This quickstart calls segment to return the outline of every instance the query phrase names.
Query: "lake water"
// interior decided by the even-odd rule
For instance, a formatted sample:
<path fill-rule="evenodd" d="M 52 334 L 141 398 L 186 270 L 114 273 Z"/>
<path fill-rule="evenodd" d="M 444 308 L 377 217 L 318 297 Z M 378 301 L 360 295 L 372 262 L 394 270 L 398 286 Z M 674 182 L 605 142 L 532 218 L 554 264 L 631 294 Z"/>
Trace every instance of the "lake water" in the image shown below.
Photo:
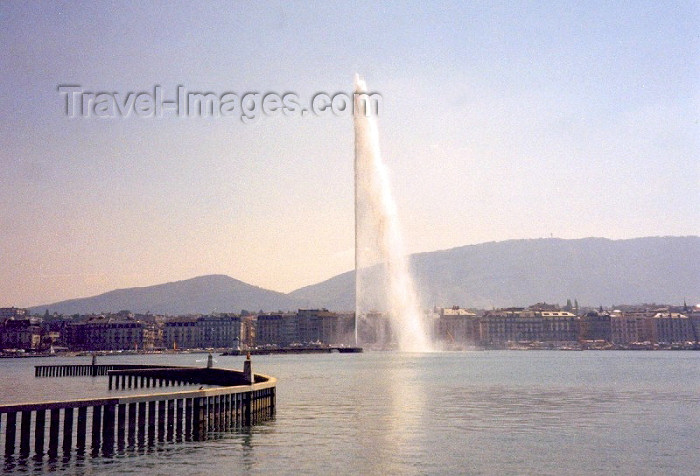
<path fill-rule="evenodd" d="M 192 475 L 237 474 L 586 474 L 698 474 L 700 466 L 700 352 L 632 352 L 482 351 L 474 352 L 415 354 L 385 353 L 254 356 L 254 371 L 278 377 L 277 418 L 243 432 L 225 434 L 209 441 L 159 445 L 145 453 L 70 462 L 51 469 L 44 460 L 4 469 L 19 473 L 40 473 L 55 469 L 73 474 L 155 474 Z M 0 359 L 0 403 L 106 395 L 106 378 L 33 378 L 33 365 L 67 363 L 89 363 L 89 358 L 51 359 Z M 204 365 L 205 354 L 99 357 L 98 363 L 158 363 L 176 365 Z M 241 369 L 243 357 L 217 357 L 216 366 Z"/>

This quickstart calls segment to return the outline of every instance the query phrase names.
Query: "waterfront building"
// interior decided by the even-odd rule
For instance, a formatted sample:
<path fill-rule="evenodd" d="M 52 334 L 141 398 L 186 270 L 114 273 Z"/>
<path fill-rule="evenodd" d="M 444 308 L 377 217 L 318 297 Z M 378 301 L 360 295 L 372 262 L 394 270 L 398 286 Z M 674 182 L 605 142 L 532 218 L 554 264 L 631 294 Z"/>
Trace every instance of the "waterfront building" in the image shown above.
<path fill-rule="evenodd" d="M 691 320 L 684 314 L 668 312 L 670 313 L 657 313 L 652 317 L 647 319 L 648 324 L 652 338 L 649 340 L 653 343 L 665 343 L 663 344 L 693 342 L 695 338 Z"/>
<path fill-rule="evenodd" d="M 695 342 L 700 342 L 700 306 L 696 306 L 693 308 L 691 308 L 687 315 L 689 317 L 694 334 L 694 338 Z"/>
<path fill-rule="evenodd" d="M 11 317 L 0 322 L 0 349 L 40 350 L 41 346 L 43 333 L 40 325 L 41 319 L 32 317 L 20 318 Z M 18 314 L 23 316 L 26 314 Z"/>
<path fill-rule="evenodd" d="M 637 342 L 640 342 L 639 335 L 639 330 L 641 319 L 633 316 L 629 316 L 622 313 L 614 313 L 610 316 L 611 330 L 611 342 L 615 344 L 625 345 Z"/>
<path fill-rule="evenodd" d="M 510 343 L 520 343 L 547 342 L 551 343 L 574 342 L 578 340 L 579 329 L 577 316 L 567 311 L 538 310 L 518 308 L 508 308 L 492 311 L 487 311 L 479 320 L 479 330 L 481 343 L 488 346 L 503 345 Z"/>
<path fill-rule="evenodd" d="M 196 326 L 201 337 L 201 348 L 231 348 L 239 344 L 241 335 L 241 320 L 239 316 L 226 314 L 225 315 L 209 316 L 204 316 L 197 319 Z"/>
<path fill-rule="evenodd" d="M 298 341 L 304 344 L 320 343 L 330 345 L 346 344 L 350 321 L 347 314 L 343 315 L 324 309 L 299 309 L 296 316 L 298 324 Z"/>
<path fill-rule="evenodd" d="M 542 334 L 540 340 L 544 342 L 574 342 L 578 340 L 579 332 L 579 320 L 575 314 L 565 311 L 542 311 L 535 314 L 542 319 Z M 609 324 L 606 333 L 602 339 L 609 342 Z"/>
<path fill-rule="evenodd" d="M 357 331 L 359 343 L 364 346 L 383 348 L 391 347 L 395 343 L 389 315 L 381 312 L 373 311 L 359 316 L 357 324 Z"/>
<path fill-rule="evenodd" d="M 444 344 L 447 348 L 458 348 L 468 345 L 475 345 L 479 340 L 479 322 L 475 313 L 469 311 L 458 306 L 454 306 L 451 308 L 434 308 L 435 322 L 435 334 L 438 340 Z"/>
<path fill-rule="evenodd" d="M 259 314 L 256 319 L 255 336 L 255 342 L 257 346 L 287 346 L 298 341 L 297 322 L 295 313 L 285 313 L 280 312 L 276 313 L 271 313 Z"/>
<path fill-rule="evenodd" d="M 543 320 L 533 311 L 520 308 L 507 308 L 493 311 L 487 311 L 480 320 L 480 338 L 482 343 L 486 345 L 503 345 L 507 343 L 520 342 L 531 342 L 540 341 L 543 333 Z"/>
<path fill-rule="evenodd" d="M 593 311 L 587 313 L 580 318 L 580 339 L 583 340 L 611 342 L 612 338 L 611 315 L 606 312 L 599 312 Z"/>
<path fill-rule="evenodd" d="M 189 349 L 194 348 L 233 348 L 239 345 L 241 337 L 241 319 L 239 315 L 224 314 L 213 316 L 186 316 L 168 319 L 162 323 L 162 345 L 167 348 Z"/>
<path fill-rule="evenodd" d="M 337 312 L 338 320 L 338 325 L 336 337 L 333 341 L 328 343 L 340 345 L 354 346 L 356 344 L 355 339 L 355 312 Z"/>
<path fill-rule="evenodd" d="M 339 345 L 350 343 L 350 337 L 354 335 L 354 314 L 341 314 L 329 311 L 325 309 L 299 309 L 297 313 L 269 313 L 257 315 L 255 334 L 255 341 L 257 346 L 278 346 L 282 347 L 297 344 L 305 345 L 314 344 Z"/>
<path fill-rule="evenodd" d="M 256 316 L 250 315 L 241 316 L 241 330 L 240 347 L 248 349 L 250 348 L 254 348 L 256 339 Z"/>
<path fill-rule="evenodd" d="M 158 334 L 155 323 L 126 318 L 118 315 L 103 316 L 92 316 L 86 321 L 69 324 L 66 329 L 67 334 L 66 339 L 70 349 L 89 351 L 96 350 L 147 350 L 155 348 Z"/>
<path fill-rule="evenodd" d="M 196 317 L 184 317 L 165 321 L 162 326 L 162 342 L 163 346 L 169 349 L 184 349 L 199 348 L 201 345 L 201 339 L 199 335 L 199 330 L 196 325 Z"/>
<path fill-rule="evenodd" d="M 321 343 L 321 315 L 328 312 L 327 310 L 313 309 L 299 309 L 296 315 L 297 327 L 297 337 L 296 341 L 300 343 Z"/>

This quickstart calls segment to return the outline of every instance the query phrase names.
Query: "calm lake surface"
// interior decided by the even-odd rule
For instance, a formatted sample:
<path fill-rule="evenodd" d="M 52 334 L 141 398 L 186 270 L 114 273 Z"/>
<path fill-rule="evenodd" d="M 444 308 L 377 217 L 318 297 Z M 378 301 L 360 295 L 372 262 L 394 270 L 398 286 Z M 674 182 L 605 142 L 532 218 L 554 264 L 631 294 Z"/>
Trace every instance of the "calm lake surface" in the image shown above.
<path fill-rule="evenodd" d="M 419 354 L 387 353 L 254 356 L 254 371 L 278 377 L 277 418 L 242 432 L 225 434 L 209 441 L 159 445 L 145 453 L 62 463 L 50 468 L 45 460 L 4 467 L 6 472 L 37 474 L 54 470 L 72 474 L 205 475 L 228 474 L 683 474 L 698 474 L 700 463 L 700 352 L 633 352 L 485 351 Z M 107 396 L 106 378 L 73 377 L 57 378 L 33 378 L 33 365 L 91 362 L 85 358 L 0 359 L 0 403 Z M 98 357 L 98 363 L 138 363 L 205 366 L 206 354 Z M 217 357 L 216 366 L 241 369 L 243 357 Z"/>

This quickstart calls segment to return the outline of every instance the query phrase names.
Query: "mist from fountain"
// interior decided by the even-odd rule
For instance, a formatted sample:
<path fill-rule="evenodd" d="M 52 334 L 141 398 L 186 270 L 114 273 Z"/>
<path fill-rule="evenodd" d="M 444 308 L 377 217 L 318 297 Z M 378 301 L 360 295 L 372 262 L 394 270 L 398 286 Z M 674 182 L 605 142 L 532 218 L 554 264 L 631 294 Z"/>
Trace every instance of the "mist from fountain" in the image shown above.
<path fill-rule="evenodd" d="M 426 352 L 432 350 L 430 334 L 418 297 L 404 250 L 396 203 L 392 194 L 388 169 L 382 160 L 379 143 L 376 115 L 372 113 L 366 114 L 365 109 L 369 103 L 358 96 L 368 91 L 363 79 L 355 75 L 355 96 L 354 124 L 355 134 L 355 258 L 356 280 L 356 323 L 379 311 L 387 312 L 389 327 L 379 344 L 388 349 L 395 343 L 400 351 L 415 352 Z"/>

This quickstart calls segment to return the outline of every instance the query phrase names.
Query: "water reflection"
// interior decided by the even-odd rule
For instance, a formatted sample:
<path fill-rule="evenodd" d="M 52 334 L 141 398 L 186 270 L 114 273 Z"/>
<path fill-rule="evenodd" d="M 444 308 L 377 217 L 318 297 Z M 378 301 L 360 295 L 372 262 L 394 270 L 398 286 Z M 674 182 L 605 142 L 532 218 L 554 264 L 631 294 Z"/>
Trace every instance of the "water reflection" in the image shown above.
<path fill-rule="evenodd" d="M 428 408 L 426 396 L 428 391 L 427 384 L 420 370 L 422 359 L 429 358 L 429 354 L 413 354 L 409 356 L 400 355 L 400 361 L 393 365 L 393 370 L 388 375 L 386 393 L 391 396 L 387 412 L 388 418 L 387 427 L 388 431 L 383 435 L 384 449 L 382 460 L 387 462 L 386 470 L 381 473 L 393 474 L 406 473 L 407 467 L 422 450 L 424 446 L 421 436 L 421 428 L 430 423 L 423 421 L 426 417 Z"/>

